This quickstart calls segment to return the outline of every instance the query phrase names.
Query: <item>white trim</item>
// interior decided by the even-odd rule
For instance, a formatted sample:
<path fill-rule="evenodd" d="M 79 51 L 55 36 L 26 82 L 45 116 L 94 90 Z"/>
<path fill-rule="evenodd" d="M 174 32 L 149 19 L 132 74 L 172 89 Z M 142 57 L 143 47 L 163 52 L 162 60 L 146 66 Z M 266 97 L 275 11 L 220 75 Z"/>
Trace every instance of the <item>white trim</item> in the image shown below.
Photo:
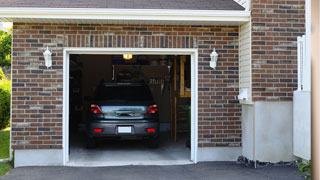
<path fill-rule="evenodd" d="M 186 49 L 164 48 L 103 48 L 64 48 L 63 71 L 63 134 L 63 162 L 65 166 L 69 160 L 69 133 L 67 133 L 69 128 L 69 92 L 69 54 L 107 54 L 105 55 L 129 53 L 136 55 L 142 54 L 145 55 L 191 55 L 191 118 L 191 159 L 194 163 L 198 162 L 197 158 L 198 146 L 198 87 L 198 49 Z"/>
<path fill-rule="evenodd" d="M 152 22 L 163 21 L 206 22 L 236 22 L 241 23 L 249 21 L 250 13 L 249 11 L 230 10 L 187 10 L 165 9 L 115 9 L 93 8 L 0 8 L 0 21 L 21 21 L 21 19 L 31 19 L 34 21 L 40 21 L 44 19 L 74 20 L 76 22 L 76 20 L 94 20 L 107 21 L 113 20 L 120 21 L 118 20 L 141 21 L 154 21 Z"/>
<path fill-rule="evenodd" d="M 306 31 L 305 52 L 305 61 L 304 74 L 305 80 L 305 86 L 303 89 L 306 91 L 311 91 L 311 2 L 310 0 L 306 0 L 305 3 L 306 3 L 305 10 L 306 16 L 305 20 L 306 26 Z"/>
<path fill-rule="evenodd" d="M 245 11 L 250 11 L 251 7 L 251 0 L 233 0 L 236 2 L 240 5 L 245 8 Z"/>
<path fill-rule="evenodd" d="M 10 98 L 10 131 L 9 135 L 10 139 L 9 146 L 10 144 L 9 151 L 9 158 L 11 161 L 14 157 L 13 156 L 14 149 L 13 151 L 12 144 L 12 113 L 13 115 L 12 110 L 13 109 L 12 106 L 13 106 L 12 99 L 13 95 L 12 94 L 13 94 L 12 88 L 12 84 L 13 80 L 12 82 L 13 77 L 12 79 L 13 73 L 12 74 L 13 70 L 13 67 L 11 64 L 10 70 L 11 74 L 10 72 L 11 87 L 10 94 L 11 94 Z M 12 63 L 12 59 L 13 55 L 12 56 L 13 50 L 13 46 L 11 46 L 11 61 Z M 11 42 L 13 42 L 13 36 L 11 36 Z"/>

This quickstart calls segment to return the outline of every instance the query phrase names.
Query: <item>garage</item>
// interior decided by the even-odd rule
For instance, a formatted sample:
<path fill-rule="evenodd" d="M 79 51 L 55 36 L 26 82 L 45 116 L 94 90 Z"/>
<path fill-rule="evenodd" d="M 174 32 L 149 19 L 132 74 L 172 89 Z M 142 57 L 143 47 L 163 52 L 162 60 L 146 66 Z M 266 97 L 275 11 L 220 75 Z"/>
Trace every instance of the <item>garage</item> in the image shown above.
<path fill-rule="evenodd" d="M 109 50 L 105 51 L 93 52 L 88 49 L 84 51 L 74 49 L 64 55 L 68 61 L 68 81 L 69 91 L 66 99 L 68 104 L 65 108 L 68 113 L 68 120 L 64 123 L 68 123 L 68 142 L 65 142 L 69 148 L 66 153 L 67 165 L 74 166 L 103 166 L 132 165 L 153 165 L 186 164 L 193 163 L 195 158 L 192 154 L 194 150 L 194 119 L 192 115 L 192 85 L 192 59 L 196 54 L 183 52 L 178 53 L 168 52 L 151 52 L 140 49 L 136 51 L 124 51 L 120 49 L 116 52 Z M 155 113 L 154 117 L 158 120 L 158 126 L 149 126 L 145 123 L 141 128 L 142 119 L 151 118 L 148 114 L 151 109 Z M 95 113 L 92 117 L 93 105 L 100 110 L 103 117 L 97 126 Z M 140 112 L 139 108 L 148 96 L 149 91 L 151 103 L 144 107 L 145 112 Z M 140 86 L 146 88 L 141 90 Z M 113 110 L 107 112 L 108 108 Z"/>

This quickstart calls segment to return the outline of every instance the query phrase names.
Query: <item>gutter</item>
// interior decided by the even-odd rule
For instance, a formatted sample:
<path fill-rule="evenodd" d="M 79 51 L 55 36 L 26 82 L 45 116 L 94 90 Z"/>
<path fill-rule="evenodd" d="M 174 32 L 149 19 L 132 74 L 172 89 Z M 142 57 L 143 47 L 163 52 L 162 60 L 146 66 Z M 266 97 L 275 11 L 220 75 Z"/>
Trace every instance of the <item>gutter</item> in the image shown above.
<path fill-rule="evenodd" d="M 93 19 L 96 20 L 129 20 L 152 21 L 197 21 L 208 22 L 212 21 L 219 22 L 245 22 L 249 21 L 250 11 L 226 10 L 187 10 L 159 9 L 111 9 L 89 8 L 0 8 L 0 21 L 6 21 L 17 22 L 14 20 L 23 19 L 48 19 L 89 20 Z"/>

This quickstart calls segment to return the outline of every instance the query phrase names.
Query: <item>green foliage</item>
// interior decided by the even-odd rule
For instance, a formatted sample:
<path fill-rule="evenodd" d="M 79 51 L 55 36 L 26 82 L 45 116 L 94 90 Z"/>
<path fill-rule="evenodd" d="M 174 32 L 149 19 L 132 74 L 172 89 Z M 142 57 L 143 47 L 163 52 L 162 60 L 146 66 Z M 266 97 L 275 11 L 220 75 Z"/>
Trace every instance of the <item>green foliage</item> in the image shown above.
<path fill-rule="evenodd" d="M 10 105 L 11 87 L 11 81 L 6 79 L 2 79 L 1 81 L 0 79 L 0 129 L 4 129 L 5 128 L 9 125 L 10 119 Z"/>
<path fill-rule="evenodd" d="M 0 66 L 11 66 L 11 51 L 12 39 L 11 34 L 4 31 L 0 30 Z"/>
<path fill-rule="evenodd" d="M 9 158 L 9 152 L 10 136 L 10 131 L 8 130 L 0 130 L 0 159 L 5 159 Z"/>
<path fill-rule="evenodd" d="M 0 69 L 0 80 L 4 79 L 5 78 L 5 74 L 3 72 L 1 68 Z"/>
<path fill-rule="evenodd" d="M 298 169 L 298 170 L 306 180 L 311 180 L 311 161 L 308 161 L 308 163 L 302 163 L 301 161 L 297 161 Z"/>

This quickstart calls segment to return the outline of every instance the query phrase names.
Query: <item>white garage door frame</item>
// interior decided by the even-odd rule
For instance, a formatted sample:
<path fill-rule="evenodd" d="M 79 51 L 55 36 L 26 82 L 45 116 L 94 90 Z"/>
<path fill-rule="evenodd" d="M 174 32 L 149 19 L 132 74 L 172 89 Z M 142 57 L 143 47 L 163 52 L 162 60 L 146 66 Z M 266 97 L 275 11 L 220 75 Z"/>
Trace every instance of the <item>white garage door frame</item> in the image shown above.
<path fill-rule="evenodd" d="M 197 164 L 198 138 L 198 75 L 198 50 L 193 48 L 191 49 L 162 48 L 98 48 L 64 48 L 63 65 L 63 162 L 65 166 L 69 160 L 69 66 L 69 58 L 71 54 L 89 54 L 109 55 L 122 54 L 145 55 L 191 55 L 191 156 L 190 160 Z"/>

